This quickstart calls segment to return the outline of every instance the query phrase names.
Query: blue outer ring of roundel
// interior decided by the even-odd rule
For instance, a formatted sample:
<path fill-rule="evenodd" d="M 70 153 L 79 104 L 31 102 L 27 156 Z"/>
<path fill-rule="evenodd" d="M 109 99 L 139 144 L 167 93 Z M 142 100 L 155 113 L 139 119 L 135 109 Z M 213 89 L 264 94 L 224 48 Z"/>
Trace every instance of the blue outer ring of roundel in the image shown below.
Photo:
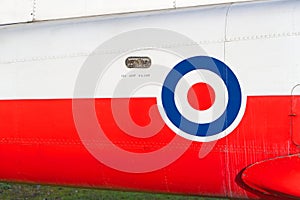
<path fill-rule="evenodd" d="M 196 56 L 184 60 L 179 63 L 170 71 L 165 80 L 163 85 L 162 92 L 162 104 L 166 114 L 170 121 L 178 128 L 188 134 L 201 137 L 217 135 L 229 127 L 233 123 L 237 116 L 241 107 L 242 98 L 241 89 L 238 80 L 234 74 L 228 66 L 219 60 L 211 57 L 205 56 Z M 192 71 L 197 69 L 201 69 L 208 70 L 218 75 L 224 82 L 227 88 L 228 94 L 228 103 L 226 108 L 223 114 L 219 118 L 214 121 L 207 123 L 200 124 L 190 121 L 180 114 L 177 108 L 175 103 L 174 92 L 177 84 L 182 77 L 186 74 Z"/>

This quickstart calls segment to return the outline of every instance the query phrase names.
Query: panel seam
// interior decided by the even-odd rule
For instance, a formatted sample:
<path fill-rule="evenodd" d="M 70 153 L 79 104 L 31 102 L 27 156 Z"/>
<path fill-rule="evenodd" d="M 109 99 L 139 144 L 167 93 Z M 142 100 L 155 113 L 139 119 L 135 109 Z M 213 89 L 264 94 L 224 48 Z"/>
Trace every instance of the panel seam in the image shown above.
<path fill-rule="evenodd" d="M 35 21 L 36 19 L 36 1 L 38 0 L 33 0 L 32 9 L 32 21 Z"/>

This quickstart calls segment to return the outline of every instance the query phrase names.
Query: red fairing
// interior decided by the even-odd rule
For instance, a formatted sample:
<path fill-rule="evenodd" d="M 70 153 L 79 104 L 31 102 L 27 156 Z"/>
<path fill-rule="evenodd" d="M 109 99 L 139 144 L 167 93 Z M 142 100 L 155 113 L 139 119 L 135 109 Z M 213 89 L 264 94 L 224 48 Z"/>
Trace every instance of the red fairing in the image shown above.
<path fill-rule="evenodd" d="M 296 145 L 292 142 L 290 124 L 291 126 L 291 96 L 249 96 L 247 100 L 246 110 L 242 120 L 236 129 L 227 136 L 215 142 L 192 142 L 179 136 L 166 126 L 160 118 L 162 128 L 154 136 L 135 137 L 121 130 L 115 120 L 111 107 L 112 99 L 95 99 L 95 109 L 99 124 L 109 141 L 91 137 L 87 140 L 83 140 L 73 117 L 72 99 L 60 100 L 0 100 L 0 157 L 2 161 L 0 167 L 0 180 L 44 183 L 133 190 L 232 197 L 241 198 L 262 198 L 261 196 L 246 187 L 241 178 L 241 174 L 246 167 L 257 162 L 281 156 L 286 156 L 297 152 Z M 132 98 L 129 104 L 129 112 L 134 122 L 140 126 L 146 126 L 151 120 L 149 113 L 159 116 L 155 98 Z M 253 178 L 253 173 L 259 173 L 268 177 L 277 172 L 253 167 L 245 172 L 248 178 L 243 178 L 249 184 Z M 121 162 L 109 163 L 109 157 L 115 157 L 114 153 L 117 148 L 125 152 L 126 159 L 120 157 Z M 266 163 L 268 168 L 282 171 L 286 169 L 283 162 L 276 164 Z M 290 159 L 288 165 L 292 168 L 298 161 L 296 157 Z M 167 156 L 151 157 L 151 153 L 158 151 Z M 295 187 L 299 181 L 293 178 L 293 185 L 287 182 L 288 187 Z M 129 99 L 113 99 L 121 104 Z M 171 159 L 173 152 L 181 152 L 178 156 Z M 274 176 L 270 181 L 279 180 L 279 176 Z M 81 102 L 92 101 L 83 98 Z M 121 114 L 127 109 L 117 111 Z M 130 166 L 137 171 L 130 171 Z M 154 166 L 145 166 L 145 162 L 149 164 Z M 99 152 L 93 151 L 100 148 Z M 168 146 L 172 141 L 172 147 Z M 274 182 L 280 186 L 279 182 Z"/>
<path fill-rule="evenodd" d="M 246 184 L 253 188 L 264 193 L 271 194 L 275 194 L 279 196 L 283 196 L 282 195 L 300 198 L 300 190 L 299 186 L 300 174 L 300 160 L 299 155 L 295 155 L 291 156 L 286 156 L 273 159 L 257 163 L 253 165 L 246 169 L 243 173 L 242 178 Z"/>

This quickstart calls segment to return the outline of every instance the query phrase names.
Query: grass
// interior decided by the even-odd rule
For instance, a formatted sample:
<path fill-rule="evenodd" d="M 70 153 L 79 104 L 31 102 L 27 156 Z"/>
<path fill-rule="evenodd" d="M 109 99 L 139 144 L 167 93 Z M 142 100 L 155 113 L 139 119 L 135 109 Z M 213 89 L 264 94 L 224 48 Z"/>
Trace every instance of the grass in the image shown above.
<path fill-rule="evenodd" d="M 0 183 L 0 199 L 3 200 L 103 200 L 101 199 L 108 200 L 163 200 L 167 199 L 174 200 L 218 200 L 215 198 L 202 197 L 192 196 L 172 195 L 135 192 L 113 191 L 107 190 L 91 189 L 73 188 L 69 187 L 53 186 L 31 185 L 27 184 L 1 183 Z"/>

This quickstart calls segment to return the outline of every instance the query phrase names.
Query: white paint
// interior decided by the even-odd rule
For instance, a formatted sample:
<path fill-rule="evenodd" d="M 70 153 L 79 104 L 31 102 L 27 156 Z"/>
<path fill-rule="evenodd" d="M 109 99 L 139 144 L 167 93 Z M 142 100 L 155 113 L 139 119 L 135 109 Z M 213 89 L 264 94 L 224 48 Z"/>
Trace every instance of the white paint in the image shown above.
<path fill-rule="evenodd" d="M 76 80 L 78 73 L 88 56 L 101 44 L 105 41 L 121 33 L 133 30 L 147 28 L 155 28 L 171 30 L 184 35 L 199 43 L 202 48 L 210 55 L 222 59 L 224 55 L 224 29 L 225 23 L 224 19 L 227 10 L 225 6 L 213 10 L 207 9 L 193 9 L 189 11 L 168 12 L 160 15 L 143 15 L 104 19 L 100 17 L 91 19 L 50 22 L 13 26 L 9 28 L 0 30 L 0 37 L 1 41 L 0 50 L 0 85 L 8 85 L 4 87 L 0 87 L 0 99 L 29 99 L 36 98 L 40 99 L 67 98 L 72 98 Z M 114 89 L 114 84 L 123 73 L 122 69 L 126 68 L 124 62 L 120 59 L 121 65 L 116 64 L 110 69 L 117 68 L 108 75 L 109 84 L 105 84 L 106 90 L 97 91 L 94 97 L 110 97 Z M 133 54 L 124 46 L 120 45 L 118 48 L 107 46 L 99 53 L 113 55 L 121 51 L 124 55 L 124 60 L 128 55 L 149 55 L 141 50 Z M 149 56 L 155 63 L 172 67 L 174 66 L 178 59 L 166 59 L 166 56 L 152 52 Z M 162 43 L 160 48 L 163 49 L 169 46 L 181 49 L 193 45 L 197 45 L 191 43 L 183 44 L 179 41 L 172 43 Z M 99 65 L 99 67 L 105 68 L 106 66 Z M 142 96 L 149 96 L 147 93 Z M 215 27 L 210 25 L 215 23 Z M 193 25 L 197 23 L 198 27 Z M 193 23 L 185 23 L 189 21 Z M 140 91 L 137 95 L 141 95 Z"/>
<path fill-rule="evenodd" d="M 225 112 L 228 101 L 228 92 L 225 84 L 221 78 L 216 74 L 210 71 L 206 70 L 195 70 L 188 73 L 181 78 L 177 84 L 175 91 L 175 103 L 178 110 L 184 117 L 193 122 L 201 124 L 210 123 L 218 118 Z M 196 110 L 189 104 L 187 96 L 188 90 L 195 84 L 200 82 L 205 83 L 210 85 L 213 89 L 215 93 L 215 100 L 211 107 L 206 110 Z"/>
<path fill-rule="evenodd" d="M 0 0 L 0 25 L 2 24 L 6 24 L 24 22 L 28 22 L 33 20 L 33 0 Z"/>
<path fill-rule="evenodd" d="M 292 88 L 291 92 L 291 95 L 300 95 L 300 83 L 296 85 Z"/>
<path fill-rule="evenodd" d="M 243 82 L 247 95 L 290 95 L 291 88 L 295 85 L 300 82 L 300 72 L 298 54 L 300 50 L 300 1 L 295 0 L 285 1 L 280 1 L 276 0 L 271 2 L 249 3 L 239 5 L 237 4 L 232 6 L 228 14 L 227 25 L 226 42 L 225 46 L 226 56 L 225 61 L 239 77 Z"/>
<path fill-rule="evenodd" d="M 36 20 L 44 20 L 65 18 L 80 17 L 86 16 L 101 15 L 109 14 L 124 13 L 155 10 L 166 9 L 173 8 L 173 0 L 163 0 L 165 1 L 157 0 L 108 0 L 72 0 L 72 2 L 69 0 L 36 0 Z"/>
<path fill-rule="evenodd" d="M 161 91 L 162 84 L 167 74 L 171 69 L 171 67 L 175 65 L 182 60 L 179 56 L 159 49 L 151 49 L 149 50 L 140 50 L 128 53 L 118 58 L 109 66 L 103 72 L 100 76 L 96 91 L 95 92 L 95 96 L 110 97 L 128 97 L 128 91 L 130 91 L 130 97 L 156 97 L 160 95 Z M 124 64 L 127 57 L 131 56 L 146 56 L 150 58 L 152 64 L 150 68 L 146 69 L 128 69 Z M 141 75 L 147 75 L 143 78 L 139 77 Z M 157 69 L 159 68 L 165 68 L 163 69 Z M 147 77 L 148 74 L 151 77 Z M 123 85 L 118 85 L 121 83 Z"/>
<path fill-rule="evenodd" d="M 295 7 L 299 6 L 299 0 L 290 0 L 286 1 L 282 0 L 274 0 L 272 1 L 266 1 L 255 3 L 251 2 L 249 3 L 237 4 L 233 4 L 230 9 L 227 20 L 228 22 L 226 37 L 227 41 L 232 41 L 250 39 L 257 39 L 263 36 L 267 38 L 275 37 L 278 35 L 294 32 L 294 21 L 293 17 L 294 13 L 299 13 L 299 10 L 294 10 Z M 296 20 L 299 21 L 299 18 Z"/>
<path fill-rule="evenodd" d="M 4 24 L 48 20 L 84 17 L 101 15 L 141 12 L 156 10 L 174 9 L 178 8 L 194 6 L 212 5 L 228 3 L 234 3 L 248 1 L 259 1 L 257 0 L 188 0 L 190 1 L 182 0 L 109 0 L 111 1 L 103 0 L 29 0 L 0 0 L 0 24 Z"/>
<path fill-rule="evenodd" d="M 187 0 L 176 0 L 176 7 L 186 7 L 191 6 L 208 5 L 213 5 L 229 3 L 234 3 L 245 2 L 249 2 L 249 0 Z"/>
<path fill-rule="evenodd" d="M 114 36 L 127 31 L 145 28 L 155 28 L 171 30 L 187 36 L 198 43 L 209 55 L 225 62 L 234 72 L 243 86 L 243 92 L 247 95 L 290 95 L 291 88 L 300 82 L 300 62 L 298 54 L 300 50 L 300 1 L 271 1 L 264 3 L 246 3 L 233 5 L 227 14 L 228 6 L 219 6 L 200 8 L 196 8 L 148 14 L 134 14 L 115 17 L 101 17 L 51 22 L 47 22 L 8 26 L 0 29 L 0 99 L 25 99 L 72 98 L 76 78 L 81 67 L 86 59 L 100 44 Z M 119 51 L 124 52 L 124 57 L 128 56 L 126 47 L 115 49 L 107 47 L 103 50 L 103 54 L 112 54 Z M 110 93 L 114 88 L 113 84 L 108 84 L 105 92 L 98 91 L 95 97 L 109 97 Z M 194 44 L 171 43 L 173 44 L 162 44 L 162 49 L 165 45 L 180 48 Z M 162 64 L 166 64 L 156 52 L 150 54 L 151 59 L 156 60 Z M 121 70 L 115 70 L 108 79 L 114 81 L 118 81 L 114 77 L 120 76 Z M 166 60 L 172 67 L 178 60 L 171 58 Z M 148 92 L 136 92 L 137 96 L 148 96 Z M 116 69 L 124 67 L 116 65 Z M 225 26 L 226 16 L 228 16 L 226 26 Z M 227 35 L 225 39 L 225 27 Z M 278 14 L 277 10 L 283 11 Z"/>

